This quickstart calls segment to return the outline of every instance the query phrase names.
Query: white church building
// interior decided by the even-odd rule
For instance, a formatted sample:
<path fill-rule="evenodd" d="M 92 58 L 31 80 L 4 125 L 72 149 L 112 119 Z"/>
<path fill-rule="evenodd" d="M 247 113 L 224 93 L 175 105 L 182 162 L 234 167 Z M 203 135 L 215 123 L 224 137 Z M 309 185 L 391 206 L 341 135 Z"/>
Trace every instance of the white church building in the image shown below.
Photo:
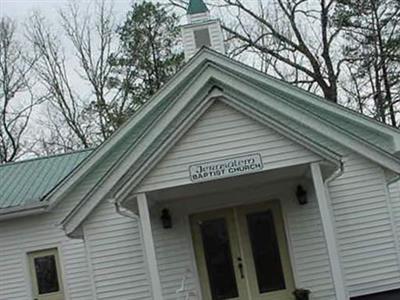
<path fill-rule="evenodd" d="M 0 300 L 202 300 L 400 300 L 400 131 L 271 77 L 224 55 L 223 38 L 219 21 L 212 19 L 202 0 L 191 0 L 188 9 L 188 24 L 182 27 L 187 63 L 169 82 L 108 140 L 96 149 L 0 165 Z"/>

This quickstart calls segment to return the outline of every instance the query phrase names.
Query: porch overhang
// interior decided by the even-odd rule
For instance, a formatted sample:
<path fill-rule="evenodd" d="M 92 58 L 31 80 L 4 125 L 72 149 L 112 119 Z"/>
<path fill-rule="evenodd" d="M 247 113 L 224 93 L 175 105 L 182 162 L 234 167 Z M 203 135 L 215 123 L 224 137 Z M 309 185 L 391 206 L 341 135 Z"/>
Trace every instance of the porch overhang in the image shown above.
<path fill-rule="evenodd" d="M 184 199 L 191 198 L 206 197 L 215 194 L 255 187 L 267 184 L 281 183 L 287 181 L 295 181 L 302 185 L 306 180 L 311 180 L 311 172 L 310 174 L 311 163 L 307 164 L 295 165 L 277 169 L 263 171 L 249 174 L 202 182 L 178 186 L 170 187 L 164 189 L 154 190 L 144 192 L 149 202 L 150 208 L 154 205 L 161 204 Z M 321 168 L 322 181 L 328 181 L 340 174 L 343 165 L 339 162 L 335 163 L 322 160 L 318 163 Z M 137 215 L 140 214 L 137 203 L 137 197 L 143 193 L 137 193 L 133 189 L 127 198 L 121 199 L 116 199 L 117 205 Z"/>

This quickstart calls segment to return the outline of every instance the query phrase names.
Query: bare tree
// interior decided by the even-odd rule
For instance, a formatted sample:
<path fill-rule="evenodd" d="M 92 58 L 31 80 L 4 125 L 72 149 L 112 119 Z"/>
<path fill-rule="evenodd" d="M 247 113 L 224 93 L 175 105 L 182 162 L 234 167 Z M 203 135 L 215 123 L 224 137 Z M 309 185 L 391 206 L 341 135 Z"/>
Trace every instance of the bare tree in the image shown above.
<path fill-rule="evenodd" d="M 334 44 L 342 28 L 332 27 L 329 21 L 334 9 L 335 0 L 317 0 L 313 1 L 301 0 L 271 0 L 267 1 L 223 0 L 221 1 L 210 1 L 210 3 L 220 7 L 224 11 L 224 15 L 230 15 L 235 21 L 229 23 L 225 21 L 223 28 L 228 35 L 228 40 L 237 40 L 237 47 L 236 52 L 253 51 L 274 64 L 275 71 L 274 75 L 280 76 L 279 73 L 285 70 L 284 76 L 286 80 L 302 86 L 307 85 L 309 89 L 318 88 L 325 98 L 333 102 L 338 102 L 338 80 L 343 60 L 335 59 Z M 188 2 L 184 0 L 169 0 L 174 5 L 184 8 Z"/>
<path fill-rule="evenodd" d="M 268 6 L 263 6 L 262 1 L 259 1 L 258 11 L 252 8 L 241 0 L 224 0 L 225 4 L 236 9 L 237 27 L 223 27 L 231 36 L 238 40 L 244 45 L 271 56 L 284 65 L 301 73 L 306 76 L 306 82 L 316 83 L 327 100 L 338 102 L 338 89 L 337 84 L 342 60 L 334 61 L 332 53 L 334 43 L 341 29 L 330 26 L 329 20 L 334 8 L 335 0 L 320 0 L 316 1 L 294 0 L 289 1 L 279 0 L 271 0 Z M 269 10 L 275 13 L 274 18 L 269 18 L 262 15 L 264 10 Z M 273 41 L 266 47 L 262 41 L 267 38 Z"/>
<path fill-rule="evenodd" d="M 65 55 L 60 41 L 55 34 L 52 34 L 46 24 L 44 19 L 36 13 L 30 20 L 27 30 L 27 35 L 33 45 L 36 52 L 40 57 L 35 67 L 36 74 L 40 80 L 42 85 L 47 91 L 49 95 L 49 103 L 52 108 L 57 110 L 63 117 L 66 125 L 75 135 L 78 144 L 85 148 L 91 147 L 91 142 L 88 136 L 88 129 L 91 126 L 84 124 L 84 116 L 83 112 L 84 104 L 83 100 L 80 94 L 74 90 L 69 75 Z"/>
<path fill-rule="evenodd" d="M 29 57 L 23 49 L 22 45 L 16 40 L 16 28 L 15 23 L 10 19 L 4 17 L 0 19 L 0 164 L 3 163 L 13 161 L 23 155 L 27 149 L 23 146 L 27 146 L 23 136 L 26 134 L 34 105 L 40 101 L 40 98 L 36 98 L 33 93 L 33 89 L 32 70 L 36 61 L 36 57 Z"/>
<path fill-rule="evenodd" d="M 111 5 L 107 6 L 104 0 L 95 3 L 95 10 L 94 19 L 86 13 L 82 14 L 82 10 L 80 6 L 73 2 L 65 9 L 60 12 L 63 28 L 66 35 L 73 46 L 81 68 L 81 76 L 89 85 L 92 91 L 94 98 L 91 102 L 90 108 L 97 116 L 97 124 L 100 130 L 100 135 L 103 140 L 107 139 L 121 124 L 116 120 L 114 108 L 118 110 L 117 112 L 122 114 L 125 109 L 127 104 L 127 100 L 120 89 L 114 89 L 110 88 L 109 80 L 113 71 L 113 65 L 110 63 L 119 52 L 119 45 L 117 41 L 116 30 L 116 25 L 113 15 L 113 9 Z"/>
<path fill-rule="evenodd" d="M 60 11 L 63 41 L 51 30 L 49 25 L 44 18 L 37 14 L 32 16 L 27 27 L 27 35 L 40 57 L 39 61 L 35 68 L 37 74 L 41 81 L 42 85 L 49 93 L 48 119 L 46 125 L 50 140 L 41 142 L 46 152 L 52 151 L 47 148 L 51 146 L 59 151 L 60 147 L 65 151 L 82 148 L 88 148 L 98 144 L 107 139 L 120 124 L 115 121 L 114 114 L 116 109 L 124 110 L 125 103 L 120 91 L 109 87 L 108 82 L 112 68 L 110 62 L 117 48 L 115 28 L 112 7 L 105 5 L 105 0 L 95 3 L 95 10 L 84 10 L 73 1 L 65 9 Z M 63 46 L 70 42 L 73 53 L 68 53 Z"/>

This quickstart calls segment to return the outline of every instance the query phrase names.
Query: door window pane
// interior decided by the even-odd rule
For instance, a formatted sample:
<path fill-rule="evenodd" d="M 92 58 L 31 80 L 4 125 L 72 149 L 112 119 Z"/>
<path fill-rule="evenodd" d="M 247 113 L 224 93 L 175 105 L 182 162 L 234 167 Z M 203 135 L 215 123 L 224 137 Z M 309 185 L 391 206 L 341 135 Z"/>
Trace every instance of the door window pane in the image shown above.
<path fill-rule="evenodd" d="M 49 255 L 47 256 L 43 256 L 34 258 L 34 266 L 37 280 L 38 290 L 38 294 L 46 294 L 60 291 L 57 273 L 56 260 L 54 255 Z"/>
<path fill-rule="evenodd" d="M 271 211 L 265 211 L 249 214 L 247 216 L 247 221 L 249 234 L 256 273 L 259 291 L 261 293 L 271 292 L 273 291 L 285 289 L 285 284 L 279 248 L 274 223 L 273 216 Z"/>
<path fill-rule="evenodd" d="M 213 300 L 220 300 L 238 297 L 238 291 L 235 277 L 229 238 L 225 220 L 222 219 L 203 221 L 200 227 L 204 250 L 211 292 Z"/>

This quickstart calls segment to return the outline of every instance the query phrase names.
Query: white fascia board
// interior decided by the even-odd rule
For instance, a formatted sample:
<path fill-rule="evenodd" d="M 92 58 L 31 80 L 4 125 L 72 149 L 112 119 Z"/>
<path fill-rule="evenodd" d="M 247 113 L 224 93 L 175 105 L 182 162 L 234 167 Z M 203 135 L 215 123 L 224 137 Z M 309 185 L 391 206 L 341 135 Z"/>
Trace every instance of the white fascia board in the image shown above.
<path fill-rule="evenodd" d="M 345 132 L 339 128 L 334 128 L 325 124 L 314 116 L 310 116 L 301 112 L 291 104 L 287 103 L 284 99 L 278 99 L 277 101 L 278 96 L 269 94 L 266 90 L 262 89 L 250 82 L 245 81 L 237 76 L 233 75 L 222 68 L 214 69 L 213 74 L 223 85 L 227 85 L 241 93 L 248 91 L 248 95 L 254 100 L 268 97 L 269 100 L 274 102 L 271 106 L 282 113 L 304 124 L 310 128 L 331 139 L 339 144 L 344 146 L 381 165 L 400 174 L 400 159 L 391 154 L 380 149 L 375 146 L 360 139 L 356 136 L 349 136 L 349 133 Z M 265 102 L 261 102 L 261 105 L 265 105 Z"/>
<path fill-rule="evenodd" d="M 83 221 L 98 204 L 103 199 L 104 199 L 119 181 L 128 171 L 133 163 L 140 157 L 158 136 L 162 131 L 186 106 L 194 97 L 200 95 L 202 90 L 204 94 L 203 97 L 210 98 L 211 94 L 207 96 L 212 85 L 208 84 L 211 78 L 206 72 L 199 72 L 197 77 L 192 80 L 192 84 L 188 84 L 186 90 L 182 90 L 183 94 L 179 94 L 175 95 L 182 101 L 177 102 L 173 110 L 169 110 L 162 119 L 162 121 L 154 122 L 154 125 L 137 146 L 134 151 L 119 159 L 109 172 L 113 174 L 103 181 L 98 183 L 96 187 L 78 203 L 60 223 L 67 234 L 72 233 Z M 126 160 L 132 163 L 130 165 L 126 164 Z"/>
<path fill-rule="evenodd" d="M 2 209 L 0 209 L 0 220 L 6 220 L 20 217 L 40 214 L 44 213 L 48 211 L 48 203 L 40 203 L 38 204 L 36 203 L 32 205 L 19 206 Z"/>
<path fill-rule="evenodd" d="M 218 19 L 209 19 L 209 20 L 201 22 L 202 23 L 196 22 L 198 23 L 190 23 L 182 25 L 181 28 L 187 29 L 192 28 L 198 28 L 199 26 L 200 25 L 206 27 L 211 24 L 216 23 L 220 23 L 220 20 Z M 204 46 L 203 45 L 204 51 L 210 50 L 209 49 L 209 48 Z M 202 49 L 198 50 L 201 51 L 202 51 Z"/>
<path fill-rule="evenodd" d="M 400 149 L 400 130 L 384 124 L 362 114 L 342 106 L 338 104 L 332 103 L 325 99 L 312 93 L 295 86 L 290 85 L 283 81 L 261 72 L 256 69 L 238 61 L 229 58 L 221 54 L 209 49 L 205 49 L 210 55 L 210 60 L 216 64 L 232 70 L 260 83 L 269 85 L 274 88 L 284 91 L 286 93 L 305 100 L 328 111 L 340 114 L 344 117 L 354 119 L 355 116 L 360 123 L 365 126 L 385 134 L 393 136 L 396 149 Z"/>
<path fill-rule="evenodd" d="M 233 95 L 225 94 L 222 98 L 228 99 L 222 101 L 236 110 L 242 113 L 258 122 L 267 126 L 276 131 L 280 134 L 296 143 L 300 144 L 307 149 L 328 161 L 336 166 L 341 166 L 341 155 L 330 150 L 323 146 L 311 141 L 306 137 L 299 133 L 295 133 L 288 129 L 283 124 L 276 120 L 272 118 L 266 119 L 263 115 L 252 109 L 250 109 Z"/>
<path fill-rule="evenodd" d="M 174 93 L 177 86 L 189 78 L 191 74 L 195 73 L 196 69 L 202 65 L 200 64 L 207 62 L 206 53 L 204 50 L 199 52 L 177 73 L 148 101 L 144 104 L 132 118 L 127 121 L 115 132 L 111 138 L 107 140 L 91 154 L 85 162 L 79 166 L 67 177 L 65 181 L 53 190 L 45 199 L 50 203 L 50 209 L 57 204 L 68 191 L 79 182 L 79 179 L 87 173 L 119 140 L 123 138 L 126 133 L 145 117 L 147 113 L 151 111 L 156 105 L 166 97 Z M 201 73 L 200 69 L 197 73 Z"/>

